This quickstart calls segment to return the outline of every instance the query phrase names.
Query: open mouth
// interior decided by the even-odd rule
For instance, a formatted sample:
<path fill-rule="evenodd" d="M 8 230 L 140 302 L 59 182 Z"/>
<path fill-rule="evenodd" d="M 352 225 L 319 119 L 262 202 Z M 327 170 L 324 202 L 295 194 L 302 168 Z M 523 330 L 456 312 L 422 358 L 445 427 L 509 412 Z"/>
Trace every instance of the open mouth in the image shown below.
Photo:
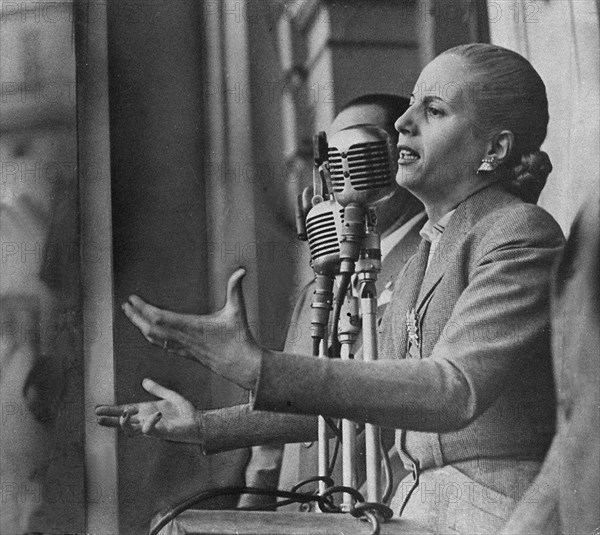
<path fill-rule="evenodd" d="M 420 157 L 419 154 L 415 151 L 405 146 L 398 146 L 399 154 L 399 163 L 406 163 L 413 162 L 421 158 Z"/>

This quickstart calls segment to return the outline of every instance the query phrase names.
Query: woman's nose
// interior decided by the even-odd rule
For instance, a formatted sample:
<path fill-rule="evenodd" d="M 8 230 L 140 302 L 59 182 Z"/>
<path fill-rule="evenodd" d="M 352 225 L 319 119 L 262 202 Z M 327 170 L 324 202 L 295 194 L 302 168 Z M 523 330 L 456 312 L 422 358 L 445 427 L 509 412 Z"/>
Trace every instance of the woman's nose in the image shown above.
<path fill-rule="evenodd" d="M 410 135 L 414 128 L 414 124 L 411 112 L 411 108 L 408 108 L 403 115 L 398 118 L 395 122 L 393 127 L 401 134 Z"/>

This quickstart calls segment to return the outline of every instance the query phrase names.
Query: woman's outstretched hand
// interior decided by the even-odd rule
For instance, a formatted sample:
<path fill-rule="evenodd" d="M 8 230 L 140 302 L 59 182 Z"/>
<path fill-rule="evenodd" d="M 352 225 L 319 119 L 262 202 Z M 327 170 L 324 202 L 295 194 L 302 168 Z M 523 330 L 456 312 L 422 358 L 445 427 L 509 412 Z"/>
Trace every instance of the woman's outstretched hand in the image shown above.
<path fill-rule="evenodd" d="M 142 385 L 145 390 L 160 399 L 154 401 L 114 406 L 98 406 L 95 410 L 98 424 L 108 427 L 119 427 L 129 436 L 136 436 L 141 434 L 171 441 L 193 443 L 202 443 L 202 433 L 195 416 L 195 408 L 190 402 L 175 392 L 164 387 L 149 379 L 144 379 Z"/>
<path fill-rule="evenodd" d="M 163 310 L 148 304 L 136 296 L 131 296 L 128 302 L 122 306 L 124 312 L 130 320 L 142 333 L 148 341 L 171 352 L 200 363 L 225 378 L 248 390 L 254 389 L 258 376 L 262 351 L 249 331 L 241 283 L 246 271 L 242 267 L 233 273 L 228 281 L 226 305 L 216 313 L 205 315 L 182 314 Z"/>

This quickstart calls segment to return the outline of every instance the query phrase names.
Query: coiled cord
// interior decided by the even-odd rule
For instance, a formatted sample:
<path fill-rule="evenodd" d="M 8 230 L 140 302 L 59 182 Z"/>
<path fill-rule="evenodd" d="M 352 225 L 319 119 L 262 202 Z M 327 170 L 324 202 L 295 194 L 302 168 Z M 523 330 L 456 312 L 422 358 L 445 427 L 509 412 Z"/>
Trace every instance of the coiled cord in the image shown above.
<path fill-rule="evenodd" d="M 349 493 L 359 502 L 348 512 L 356 518 L 362 518 L 370 522 L 372 529 L 370 535 L 380 535 L 380 517 L 385 520 L 391 518 L 393 514 L 392 510 L 383 504 L 365 502 L 364 498 L 360 492 L 353 488 L 333 485 L 333 479 L 322 477 L 313 477 L 299 483 L 290 491 L 277 490 L 254 487 L 227 487 L 211 489 L 197 493 L 170 507 L 162 514 L 160 519 L 150 531 L 150 535 L 157 535 L 170 522 L 183 512 L 197 504 L 215 497 L 248 494 L 277 497 L 286 499 L 276 503 L 275 508 L 292 503 L 302 503 L 317 502 L 321 510 L 327 513 L 342 513 L 341 509 L 334 502 L 330 497 L 336 493 Z M 306 484 L 314 481 L 325 481 L 328 487 L 322 495 L 298 492 L 297 490 Z M 241 510 L 256 510 L 253 508 L 245 508 Z"/>

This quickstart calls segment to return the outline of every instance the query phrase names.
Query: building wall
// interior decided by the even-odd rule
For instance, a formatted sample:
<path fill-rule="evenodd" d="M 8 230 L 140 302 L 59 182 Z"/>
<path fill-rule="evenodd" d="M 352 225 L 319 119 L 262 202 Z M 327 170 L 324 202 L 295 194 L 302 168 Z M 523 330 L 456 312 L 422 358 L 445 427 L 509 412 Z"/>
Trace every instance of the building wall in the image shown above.
<path fill-rule="evenodd" d="M 122 4 L 117 2 L 108 4 L 108 66 L 112 200 L 113 269 L 115 306 L 113 327 L 116 401 L 122 403 L 152 398 L 141 387 L 142 379 L 149 377 L 180 393 L 201 409 L 239 402 L 241 394 L 201 366 L 168 354 L 150 345 L 121 312 L 120 305 L 133 293 L 156 305 L 181 312 L 202 313 L 211 310 L 211 286 L 222 298 L 224 287 L 212 279 L 208 260 L 209 246 L 214 244 L 208 229 L 210 202 L 206 199 L 205 154 L 209 136 L 204 127 L 204 103 L 202 2 L 183 0 L 174 3 Z M 202 455 L 200 446 L 144 439 L 130 439 L 119 433 L 117 449 L 118 469 L 119 529 L 124 534 L 146 533 L 151 517 L 165 506 L 199 490 L 219 486 L 240 484 L 245 452 L 234 452 L 208 457 Z M 236 502 L 234 498 L 217 501 L 224 508 Z"/>

